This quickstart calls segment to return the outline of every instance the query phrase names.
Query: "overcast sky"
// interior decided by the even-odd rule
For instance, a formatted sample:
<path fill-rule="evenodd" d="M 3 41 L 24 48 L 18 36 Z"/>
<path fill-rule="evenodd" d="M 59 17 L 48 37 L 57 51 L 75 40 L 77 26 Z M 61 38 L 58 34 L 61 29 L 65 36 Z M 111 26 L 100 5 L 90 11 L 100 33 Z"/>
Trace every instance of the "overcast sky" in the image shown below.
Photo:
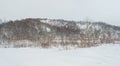
<path fill-rule="evenodd" d="M 75 20 L 77 21 L 82 20 L 86 20 L 87 18 L 92 21 L 103 21 L 110 24 L 119 25 L 120 27 L 120 0 L 0 0 L 0 18 L 3 20 L 7 20 L 11 19 L 12 20 L 16 19 L 31 18 L 51 18 L 60 19 Z"/>

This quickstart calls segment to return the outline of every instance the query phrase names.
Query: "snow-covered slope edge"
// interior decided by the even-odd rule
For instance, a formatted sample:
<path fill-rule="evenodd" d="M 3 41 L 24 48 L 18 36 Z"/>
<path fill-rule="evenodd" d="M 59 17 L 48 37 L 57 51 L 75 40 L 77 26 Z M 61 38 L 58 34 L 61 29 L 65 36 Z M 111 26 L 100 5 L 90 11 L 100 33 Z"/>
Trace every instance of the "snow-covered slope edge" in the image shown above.
<path fill-rule="evenodd" d="M 5 48 L 7 49 L 0 48 L 0 65 L 3 66 L 120 66 L 120 62 L 119 64 L 120 58 L 120 45 L 116 44 L 113 45 L 109 44 L 105 45 L 107 44 L 96 47 L 86 48 L 82 48 L 70 50 L 63 50 L 56 48 L 58 49 L 53 48 L 55 49 L 48 49 L 32 48 L 18 48 L 20 49 L 12 48 Z"/>

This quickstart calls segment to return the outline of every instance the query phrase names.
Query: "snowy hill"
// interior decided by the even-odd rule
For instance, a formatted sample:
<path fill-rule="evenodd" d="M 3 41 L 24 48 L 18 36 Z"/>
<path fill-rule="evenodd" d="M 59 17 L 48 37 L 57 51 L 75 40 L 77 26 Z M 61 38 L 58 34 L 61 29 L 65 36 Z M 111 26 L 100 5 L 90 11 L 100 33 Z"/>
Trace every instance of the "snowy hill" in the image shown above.
<path fill-rule="evenodd" d="M 50 19 L 32 18 L 29 18 L 25 19 L 12 21 L 8 21 L 10 22 L 0 24 L 0 46 L 7 47 L 42 47 L 47 47 L 56 46 L 56 47 L 60 45 L 63 46 L 69 46 L 86 47 L 95 46 L 99 44 L 108 43 L 112 43 L 119 42 L 120 40 L 120 27 L 118 26 L 110 25 L 102 22 L 98 22 L 82 21 L 71 21 L 59 19 Z"/>

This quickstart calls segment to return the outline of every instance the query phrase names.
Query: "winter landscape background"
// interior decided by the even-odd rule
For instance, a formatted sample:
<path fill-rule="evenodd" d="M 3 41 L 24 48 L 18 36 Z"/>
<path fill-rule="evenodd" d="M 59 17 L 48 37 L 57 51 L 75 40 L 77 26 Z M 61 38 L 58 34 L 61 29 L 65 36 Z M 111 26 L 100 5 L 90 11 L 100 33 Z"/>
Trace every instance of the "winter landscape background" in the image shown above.
<path fill-rule="evenodd" d="M 120 66 L 120 30 L 120 4 L 120 0 L 0 0 L 0 66 Z"/>
<path fill-rule="evenodd" d="M 39 65 L 46 66 L 81 66 L 79 65 L 88 66 L 119 66 L 120 56 L 120 27 L 118 26 L 111 25 L 103 22 L 80 21 L 71 21 L 60 19 L 56 19 L 36 18 L 25 18 L 27 19 L 17 20 L 13 21 L 1 22 L 0 27 L 0 62 L 2 66 L 34 66 L 41 66 Z"/>

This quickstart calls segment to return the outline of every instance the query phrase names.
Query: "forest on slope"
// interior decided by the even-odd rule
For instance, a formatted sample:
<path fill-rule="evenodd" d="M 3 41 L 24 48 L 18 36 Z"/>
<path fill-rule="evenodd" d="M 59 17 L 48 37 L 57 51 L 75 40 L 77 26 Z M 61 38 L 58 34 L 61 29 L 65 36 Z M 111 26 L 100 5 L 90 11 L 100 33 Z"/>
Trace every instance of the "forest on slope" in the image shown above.
<path fill-rule="evenodd" d="M 43 47 L 60 46 L 69 46 L 86 47 L 95 46 L 99 44 L 110 43 L 115 43 L 120 41 L 120 27 L 104 23 L 105 22 L 100 22 L 82 21 L 71 21 L 60 19 L 53 19 L 35 18 L 26 18 L 26 19 L 11 21 L 10 21 L 3 23 L 0 24 L 0 46 L 3 47 Z"/>

